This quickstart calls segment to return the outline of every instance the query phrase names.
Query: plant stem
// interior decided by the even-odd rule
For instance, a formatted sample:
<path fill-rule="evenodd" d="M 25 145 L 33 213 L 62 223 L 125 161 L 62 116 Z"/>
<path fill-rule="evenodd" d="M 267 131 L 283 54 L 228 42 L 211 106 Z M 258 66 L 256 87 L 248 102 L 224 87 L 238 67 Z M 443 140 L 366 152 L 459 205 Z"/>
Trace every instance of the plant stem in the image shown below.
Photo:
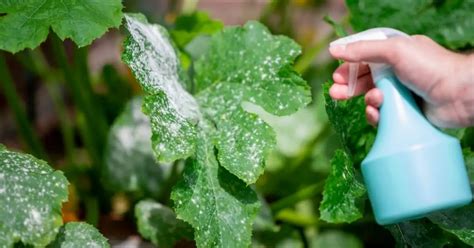
<path fill-rule="evenodd" d="M 178 160 L 174 162 L 172 166 L 170 175 L 163 185 L 163 189 L 160 193 L 160 202 L 164 203 L 169 206 L 170 197 L 173 187 L 176 183 L 179 178 L 181 169 L 184 162 L 186 161 L 182 160 Z"/>
<path fill-rule="evenodd" d="M 317 135 L 309 144 L 305 146 L 305 148 L 300 151 L 298 156 L 292 161 L 288 167 L 291 168 L 296 168 L 303 164 L 306 160 L 311 154 L 315 146 L 326 138 L 331 134 L 331 127 L 328 121 L 326 121 Z"/>
<path fill-rule="evenodd" d="M 334 32 L 330 32 L 332 33 L 317 43 L 307 49 L 298 60 L 295 65 L 294 67 L 297 72 L 301 74 L 305 72 L 310 66 L 314 60 L 320 53 L 322 49 L 327 47 L 331 39 L 334 35 Z"/>
<path fill-rule="evenodd" d="M 34 156 L 47 160 L 47 155 L 44 150 L 38 138 L 34 132 L 25 112 L 20 96 L 18 95 L 14 85 L 14 83 L 8 70 L 3 54 L 0 54 L 0 86 L 1 86 L 7 101 L 15 116 L 16 121 L 19 128 L 20 134 L 23 140 L 27 146 L 29 150 Z"/>
<path fill-rule="evenodd" d="M 80 84 L 86 84 L 82 82 L 68 62 L 64 48 L 64 47 L 61 41 L 58 37 L 54 37 L 52 40 L 53 51 L 59 67 L 63 70 L 64 77 L 69 88 L 74 101 L 77 105 L 79 109 L 84 115 L 83 122 L 81 123 L 79 118 L 79 129 L 82 138 L 94 164 L 99 165 L 102 163 L 100 154 L 101 148 L 99 140 L 105 136 L 102 132 L 104 128 L 103 124 L 100 120 L 105 117 L 95 111 L 96 107 L 92 103 L 87 92 L 84 92 L 84 87 Z"/>
<path fill-rule="evenodd" d="M 327 48 L 329 43 L 335 36 L 340 37 L 347 35 L 346 30 L 345 32 L 344 26 L 347 25 L 349 18 L 346 14 L 342 19 L 340 24 L 335 22 L 331 17 L 325 15 L 324 19 L 327 23 L 333 27 L 333 31 L 328 35 L 317 43 L 307 49 L 300 58 L 295 65 L 295 70 L 300 73 L 304 73 L 309 67 L 316 57 L 319 55 L 323 48 Z"/>
<path fill-rule="evenodd" d="M 35 50 L 28 51 L 28 56 L 20 57 L 20 62 L 28 69 L 42 78 L 48 92 L 51 98 L 60 123 L 60 127 L 66 154 L 66 160 L 68 164 L 73 164 L 75 160 L 75 154 L 74 135 L 73 124 L 67 113 L 67 109 L 60 93 L 59 84 L 60 80 L 59 76 L 55 70 L 49 66 L 41 50 L 36 48 Z"/>
<path fill-rule="evenodd" d="M 286 209 L 281 211 L 276 215 L 275 219 L 281 221 L 283 221 L 290 224 L 300 226 L 313 226 L 319 223 L 319 219 L 315 216 L 306 214 L 302 214 L 290 209 Z"/>
<path fill-rule="evenodd" d="M 84 202 L 86 211 L 86 215 L 85 218 L 86 222 L 96 227 L 98 226 L 99 220 L 99 203 L 97 197 L 93 196 L 87 196 L 85 197 L 84 198 Z"/>
<path fill-rule="evenodd" d="M 99 154 L 102 154 L 104 150 L 108 127 L 107 121 L 105 117 L 104 111 L 101 105 L 97 103 L 93 93 L 93 90 L 91 82 L 90 75 L 87 63 L 88 53 L 88 47 L 81 48 L 75 48 L 74 59 L 76 77 L 79 81 L 79 85 L 82 89 L 81 92 L 86 100 L 87 107 L 87 111 L 83 111 L 86 118 L 86 121 L 89 127 L 94 127 L 89 130 L 93 130 L 93 137 L 95 137 L 95 142 L 97 146 Z M 94 118 L 94 121 L 89 120 L 90 117 Z"/>
<path fill-rule="evenodd" d="M 92 165 L 90 177 L 91 181 L 91 190 L 86 193 L 90 199 L 86 200 L 86 215 L 89 222 L 93 224 L 97 224 L 100 207 L 100 203 L 106 203 L 107 196 L 103 190 L 100 180 L 101 176 L 101 170 L 103 162 L 102 157 L 107 136 L 108 125 L 103 111 L 101 105 L 95 102 L 95 98 L 92 87 L 87 62 L 88 48 L 74 48 L 74 65 L 69 64 L 64 45 L 58 37 L 54 37 L 52 40 L 53 51 L 60 68 L 63 70 L 64 77 L 73 99 L 79 110 L 76 115 L 79 131 L 86 148 L 92 161 Z"/>
<path fill-rule="evenodd" d="M 270 207 L 273 212 L 276 213 L 285 208 L 293 206 L 297 203 L 301 201 L 312 197 L 322 192 L 322 191 L 324 187 L 324 182 L 322 181 L 315 184 L 310 185 L 296 192 L 291 195 L 281 199 L 271 204 Z"/>

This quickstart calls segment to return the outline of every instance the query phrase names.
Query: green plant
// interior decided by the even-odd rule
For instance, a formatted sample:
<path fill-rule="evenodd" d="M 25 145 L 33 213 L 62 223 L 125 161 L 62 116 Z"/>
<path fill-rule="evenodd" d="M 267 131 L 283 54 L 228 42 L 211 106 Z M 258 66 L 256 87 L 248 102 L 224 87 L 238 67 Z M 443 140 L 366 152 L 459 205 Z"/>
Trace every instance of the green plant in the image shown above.
<path fill-rule="evenodd" d="M 300 51 L 298 46 L 287 37 L 273 37 L 260 23 L 250 22 L 243 27 L 227 28 L 212 37 L 206 52 L 194 63 L 195 75 L 191 80 L 184 73 L 173 45 L 165 29 L 157 25 L 149 24 L 143 16 L 126 15 L 126 26 L 131 36 L 126 40 L 123 59 L 133 71 L 145 92 L 143 110 L 150 118 L 152 130 L 152 144 L 155 154 L 160 161 L 169 162 L 190 157 L 183 172 L 183 177 L 171 194 L 178 217 L 190 223 L 195 228 L 195 238 L 198 246 L 242 247 L 250 244 L 252 224 L 259 207 L 257 196 L 248 184 L 254 183 L 263 172 L 264 159 L 272 148 L 275 142 L 271 129 L 256 115 L 245 111 L 240 104 L 245 101 L 260 105 L 268 112 L 279 115 L 286 115 L 295 112 L 310 101 L 309 89 L 297 73 L 292 70 L 291 64 Z M 194 85 L 194 97 L 184 89 L 187 79 Z"/>
<path fill-rule="evenodd" d="M 33 156 L 9 151 L 4 147 L 0 146 L 1 171 L 0 176 L 0 201 L 2 208 L 0 212 L 0 220 L 2 224 L 0 230 L 1 235 L 0 242 L 1 247 L 9 247 L 18 242 L 35 246 L 46 246 L 52 242 L 52 246 L 61 246 L 64 242 L 68 243 L 85 244 L 85 242 L 98 247 L 108 247 L 106 240 L 95 228 L 84 223 L 68 223 L 62 227 L 61 208 L 61 203 L 67 200 L 68 192 L 67 188 L 68 182 L 62 172 L 53 170 L 46 162 L 35 158 Z M 81 240 L 76 240 L 77 236 L 81 236 Z"/>
<path fill-rule="evenodd" d="M 0 3 L 0 31 L 1 35 L 0 49 L 15 53 L 28 48 L 33 49 L 16 57 L 28 71 L 41 77 L 47 82 L 47 89 L 53 100 L 57 114 L 61 117 L 63 135 L 69 163 L 75 164 L 74 132 L 71 122 L 67 117 L 65 105 L 58 95 L 59 82 L 64 78 L 70 88 L 75 100 L 86 120 L 79 126 L 81 134 L 89 149 L 89 153 L 97 164 L 101 163 L 100 150 L 107 131 L 107 125 L 101 110 L 93 106 L 95 99 L 92 95 L 86 63 L 87 59 L 87 48 L 75 49 L 75 63 L 70 65 L 61 40 L 69 38 L 80 47 L 88 45 L 95 39 L 101 36 L 110 28 L 119 26 L 122 19 L 122 3 L 117 0 L 96 2 L 90 1 L 69 3 L 53 1 L 5 2 Z M 19 243 L 42 247 L 47 245 L 55 247 L 79 247 L 86 244 L 97 247 L 109 247 L 106 239 L 93 227 L 84 223 L 69 223 L 62 225 L 61 204 L 68 199 L 68 182 L 61 172 L 52 170 L 47 163 L 28 155 L 12 152 L 1 146 L 0 153 L 2 208 L 0 216 L 0 247 L 9 247 Z M 12 107 L 24 141 L 31 152 L 37 156 L 46 159 L 46 154 L 28 119 L 24 106 L 21 102 L 5 62 L 4 55 L 0 54 L 0 64 L 1 84 L 8 103 Z M 51 41 L 55 57 L 63 73 L 58 73 L 49 66 L 41 49 L 34 49 L 46 40 L 50 27 L 58 37 L 53 37 Z M 88 214 L 98 209 L 88 209 Z M 93 224 L 96 220 L 89 219 Z"/>

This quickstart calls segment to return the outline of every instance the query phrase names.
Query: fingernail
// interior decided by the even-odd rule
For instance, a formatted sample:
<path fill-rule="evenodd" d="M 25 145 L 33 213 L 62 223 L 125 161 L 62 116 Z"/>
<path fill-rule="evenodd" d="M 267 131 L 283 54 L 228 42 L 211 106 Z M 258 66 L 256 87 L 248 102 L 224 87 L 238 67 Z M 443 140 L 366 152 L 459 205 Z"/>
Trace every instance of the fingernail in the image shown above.
<path fill-rule="evenodd" d="M 342 56 L 344 54 L 346 47 L 346 45 L 332 45 L 334 46 L 330 46 L 329 50 L 332 55 L 336 57 Z"/>

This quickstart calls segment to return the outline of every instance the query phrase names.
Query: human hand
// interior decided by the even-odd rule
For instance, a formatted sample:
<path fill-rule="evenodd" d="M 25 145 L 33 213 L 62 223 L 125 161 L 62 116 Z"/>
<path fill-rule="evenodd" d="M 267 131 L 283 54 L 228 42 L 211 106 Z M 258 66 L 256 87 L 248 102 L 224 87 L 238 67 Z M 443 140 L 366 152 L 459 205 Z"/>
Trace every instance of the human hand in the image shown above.
<path fill-rule="evenodd" d="M 417 35 L 409 37 L 396 37 L 385 40 L 373 41 L 360 41 L 346 45 L 334 46 L 330 48 L 330 52 L 333 57 L 349 62 L 360 62 L 357 87 L 354 96 L 366 93 L 365 98 L 367 119 L 370 124 L 376 125 L 379 119 L 379 108 L 383 101 L 382 92 L 375 87 L 368 66 L 362 62 L 386 63 L 391 65 L 395 73 L 404 85 L 424 100 L 422 107 L 427 118 L 435 125 L 441 127 L 464 127 L 474 125 L 474 56 L 454 53 L 442 47 L 426 36 Z M 348 99 L 349 63 L 344 63 L 336 69 L 333 75 L 334 82 L 329 91 L 331 98 L 339 100 Z"/>

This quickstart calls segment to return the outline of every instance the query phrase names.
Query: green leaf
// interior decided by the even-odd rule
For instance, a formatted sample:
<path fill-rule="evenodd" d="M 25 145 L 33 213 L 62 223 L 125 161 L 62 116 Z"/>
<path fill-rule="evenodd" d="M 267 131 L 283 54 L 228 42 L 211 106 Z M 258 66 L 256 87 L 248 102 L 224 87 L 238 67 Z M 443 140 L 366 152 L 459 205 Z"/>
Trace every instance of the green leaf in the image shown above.
<path fill-rule="evenodd" d="M 218 158 L 221 165 L 235 175 L 249 184 L 254 182 L 263 171 L 263 161 L 275 145 L 275 136 L 271 128 L 258 117 L 243 110 L 241 103 L 250 102 L 260 106 L 268 112 L 279 116 L 293 113 L 307 104 L 311 101 L 310 92 L 304 80 L 292 69 L 291 65 L 296 57 L 300 52 L 300 47 L 290 39 L 282 36 L 272 36 L 262 24 L 250 21 L 243 27 L 231 27 L 213 36 L 210 46 L 206 54 L 195 64 L 196 74 L 195 81 L 199 92 L 197 96 L 205 116 L 211 120 L 217 129 L 217 140 Z"/>
<path fill-rule="evenodd" d="M 255 219 L 253 224 L 253 228 L 254 232 L 257 231 L 274 231 L 278 230 L 278 227 L 275 223 L 272 212 L 270 207 L 266 201 L 261 194 L 257 194 L 258 198 L 260 202 L 260 209 Z"/>
<path fill-rule="evenodd" d="M 70 222 L 62 226 L 60 231 L 56 237 L 55 241 L 47 247 L 54 248 L 80 248 L 84 247 L 105 248 L 110 246 L 106 239 L 96 228 L 91 225 L 84 222 Z"/>
<path fill-rule="evenodd" d="M 363 96 L 357 97 L 353 99 L 344 101 L 334 100 L 329 96 L 329 89 L 331 85 L 329 82 L 323 85 L 326 111 L 328 115 L 329 120 L 340 138 L 345 151 L 349 154 L 354 164 L 358 166 L 362 160 L 363 160 L 370 149 L 375 138 L 376 130 L 367 123 L 365 115 L 365 104 Z"/>
<path fill-rule="evenodd" d="M 176 19 L 174 27 L 170 31 L 171 36 L 176 43 L 178 47 L 183 48 L 191 41 L 198 36 L 205 35 L 211 35 L 221 30 L 224 26 L 222 22 L 217 20 L 211 19 L 207 13 L 199 11 L 193 13 L 181 15 Z"/>
<path fill-rule="evenodd" d="M 62 172 L 53 170 L 46 162 L 38 159 L 30 155 L 13 152 L 6 150 L 4 146 L 0 146 L 0 246 L 5 247 L 11 246 L 17 241 L 36 246 L 44 246 L 53 240 L 62 223 L 61 210 L 61 203 L 67 200 L 68 194 L 67 187 L 68 183 Z"/>
<path fill-rule="evenodd" d="M 345 0 L 350 11 L 351 18 L 350 20 L 353 27 L 356 31 L 361 31 L 369 28 L 378 27 L 392 27 L 410 34 L 424 34 L 429 36 L 441 44 L 450 48 L 461 48 L 474 45 L 474 23 L 472 15 L 474 11 L 474 1 L 455 0 L 449 1 L 404 0 L 399 1 L 383 0 Z"/>
<path fill-rule="evenodd" d="M 397 242 L 397 247 L 425 248 L 439 248 L 443 247 L 447 244 L 449 244 L 449 239 L 440 228 L 425 219 L 420 219 L 422 220 L 417 220 L 405 222 L 393 225 L 385 226 L 392 234 Z"/>
<path fill-rule="evenodd" d="M 175 213 L 167 207 L 159 203 L 152 200 L 141 200 L 135 207 L 135 215 L 137 222 L 138 230 L 143 237 L 152 241 L 157 247 L 172 247 L 178 241 L 182 239 L 187 239 L 192 240 L 193 236 L 192 234 L 193 230 L 187 223 L 177 219 Z"/>
<path fill-rule="evenodd" d="M 165 30 L 157 25 L 148 24 L 142 17 L 126 16 L 127 28 L 131 35 L 125 45 L 123 60 L 129 65 L 146 93 L 143 110 L 151 118 L 154 150 L 159 159 L 167 158 L 170 160 L 192 156 L 191 163 L 184 171 L 184 178 L 173 191 L 172 196 L 178 216 L 193 225 L 198 246 L 206 247 L 210 244 L 220 246 L 248 246 L 250 242 L 251 228 L 259 204 L 254 191 L 245 185 L 255 182 L 263 170 L 263 161 L 275 144 L 274 132 L 257 115 L 246 112 L 241 106 L 244 101 L 249 101 L 261 106 L 272 113 L 282 115 L 295 112 L 310 101 L 309 89 L 303 80 L 291 69 L 290 65 L 299 52 L 299 47 L 288 38 L 272 36 L 264 26 L 255 22 L 250 22 L 243 27 L 228 28 L 212 37 L 208 50 L 196 64 L 196 84 L 202 86 L 196 98 L 192 97 L 182 86 L 185 79 L 174 49 Z M 244 54 L 249 60 L 235 58 Z M 267 73 L 266 76 L 257 75 L 257 71 Z M 215 83 L 211 77 L 220 78 Z M 198 204 L 192 201 L 203 201 Z M 245 69 L 250 73 L 245 75 Z"/>
<path fill-rule="evenodd" d="M 461 240 L 467 244 L 474 246 L 474 206 L 473 204 L 460 208 L 435 213 L 429 216 L 429 219 L 443 229 L 457 236 Z"/>
<path fill-rule="evenodd" d="M 125 41 L 125 50 L 122 56 L 123 61 L 128 64 L 137 79 L 146 93 L 144 98 L 143 111 L 150 118 L 152 130 L 152 141 L 153 149 L 159 161 L 169 162 L 188 157 L 194 153 L 196 139 L 196 124 L 200 116 L 197 102 L 183 87 L 185 81 L 181 67 L 174 48 L 170 42 L 169 37 L 165 29 L 158 25 L 148 24 L 145 18 L 139 15 L 126 15 L 126 26 L 130 33 L 130 37 Z"/>
<path fill-rule="evenodd" d="M 469 128 L 465 128 L 463 136 L 461 140 L 461 145 L 462 143 L 463 148 L 468 148 L 472 151 L 474 151 L 474 127 L 467 127 Z"/>
<path fill-rule="evenodd" d="M 335 32 L 336 36 L 341 37 L 347 36 L 348 35 L 345 29 L 341 24 L 337 22 L 330 16 L 329 15 L 325 15 L 323 19 L 324 19 L 325 22 L 331 25 Z"/>
<path fill-rule="evenodd" d="M 63 40 L 67 38 L 71 39 L 80 47 L 88 45 L 95 39 L 101 36 L 110 28 L 117 27 L 120 25 L 122 17 L 122 5 L 120 0 L 107 0 L 97 1 L 93 0 L 73 1 L 41 0 L 32 0 L 28 1 L 0 1 L 0 14 L 4 12 L 5 16 L 0 16 L 0 49 L 14 53 L 27 48 L 34 49 L 47 38 L 50 28 Z"/>
<path fill-rule="evenodd" d="M 342 150 L 337 150 L 331 162 L 331 170 L 326 182 L 323 193 L 323 199 L 320 208 L 321 219 L 325 221 L 333 223 L 352 222 L 362 217 L 366 190 L 363 184 L 358 181 L 356 172 L 349 157 Z"/>
<path fill-rule="evenodd" d="M 474 152 L 472 152 L 469 148 L 465 148 L 464 150 L 463 148 L 463 155 L 465 162 L 465 163 L 467 170 L 471 185 L 474 185 Z"/>
<path fill-rule="evenodd" d="M 220 166 L 216 158 L 214 148 L 211 142 L 205 133 L 201 132 L 198 142 L 196 158 L 186 165 L 183 174 L 183 178 L 175 187 L 172 193 L 171 198 L 175 204 L 175 208 L 179 218 L 188 222 L 196 229 L 195 238 L 199 247 L 247 247 L 250 245 L 251 233 L 251 228 L 255 217 L 259 209 L 259 202 L 256 193 L 243 182 Z"/>
<path fill-rule="evenodd" d="M 129 101 L 124 110 L 116 119 L 110 130 L 105 154 L 104 179 L 111 190 L 115 191 L 132 192 L 155 197 L 159 196 L 162 184 L 168 176 L 170 172 L 170 164 L 158 164 L 155 159 L 151 145 L 151 129 L 149 120 L 141 111 L 142 97 L 136 97 Z"/>
<path fill-rule="evenodd" d="M 327 231 L 322 233 L 315 236 L 311 243 L 311 248 L 362 248 L 363 246 L 362 242 L 355 236 L 351 234 L 338 231 Z"/>

